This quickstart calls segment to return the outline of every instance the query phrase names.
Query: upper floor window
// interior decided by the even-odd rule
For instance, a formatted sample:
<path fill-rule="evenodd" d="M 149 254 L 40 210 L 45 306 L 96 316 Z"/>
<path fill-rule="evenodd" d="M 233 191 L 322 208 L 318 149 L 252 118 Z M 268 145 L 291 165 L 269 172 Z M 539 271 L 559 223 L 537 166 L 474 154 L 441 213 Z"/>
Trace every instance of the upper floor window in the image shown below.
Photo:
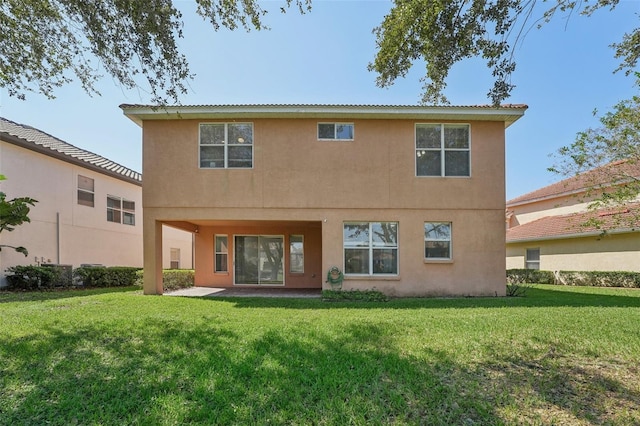
<path fill-rule="evenodd" d="M 451 223 L 447 222 L 428 222 L 424 224 L 425 254 L 425 259 L 430 260 L 447 260 L 451 259 Z"/>
<path fill-rule="evenodd" d="M 318 123 L 318 140 L 354 140 L 354 123 Z"/>
<path fill-rule="evenodd" d="M 199 138 L 200 168 L 253 168 L 253 123 L 205 123 L 200 125 Z"/>
<path fill-rule="evenodd" d="M 344 223 L 343 235 L 345 274 L 378 275 L 398 275 L 398 222 L 362 222 L 360 223 Z"/>
<path fill-rule="evenodd" d="M 107 221 L 112 222 L 135 226 L 135 202 L 114 196 L 108 195 L 107 198 Z"/>
<path fill-rule="evenodd" d="M 416 124 L 415 131 L 416 165 L 416 176 L 470 176 L 470 126 L 465 124 Z"/>
<path fill-rule="evenodd" d="M 94 179 L 80 175 L 78 175 L 77 200 L 78 204 L 91 207 L 94 207 Z"/>

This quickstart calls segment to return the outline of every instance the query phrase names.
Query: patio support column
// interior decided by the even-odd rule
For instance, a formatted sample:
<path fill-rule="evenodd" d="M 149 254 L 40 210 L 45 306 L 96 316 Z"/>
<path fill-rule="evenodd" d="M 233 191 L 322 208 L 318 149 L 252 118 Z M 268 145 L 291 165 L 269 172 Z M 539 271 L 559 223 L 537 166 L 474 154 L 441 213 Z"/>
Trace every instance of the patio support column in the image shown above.
<path fill-rule="evenodd" d="M 150 218 L 144 221 L 144 276 L 143 291 L 145 295 L 163 295 L 162 252 L 162 223 Z"/>
<path fill-rule="evenodd" d="M 342 233 L 342 222 L 337 219 L 338 215 L 333 215 L 333 217 L 327 215 L 322 224 L 322 285 L 323 289 L 330 289 L 329 284 L 325 283 L 327 273 L 331 267 L 336 266 L 341 270 L 343 268 L 342 253 L 342 244 L 343 240 Z"/>

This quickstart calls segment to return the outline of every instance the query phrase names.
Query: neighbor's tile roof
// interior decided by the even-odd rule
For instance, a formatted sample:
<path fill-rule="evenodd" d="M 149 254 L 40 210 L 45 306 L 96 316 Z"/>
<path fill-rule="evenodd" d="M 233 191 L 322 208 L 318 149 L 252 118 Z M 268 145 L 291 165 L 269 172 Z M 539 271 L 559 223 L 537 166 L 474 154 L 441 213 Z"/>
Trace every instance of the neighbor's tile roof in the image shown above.
<path fill-rule="evenodd" d="M 544 217 L 534 221 L 508 229 L 506 233 L 506 243 L 512 242 L 541 240 L 594 235 L 599 234 L 601 230 L 593 226 L 582 226 L 588 219 L 594 217 L 602 222 L 602 229 L 612 229 L 621 232 L 627 232 L 640 231 L 640 204 L 632 204 L 623 208 L 597 211 L 598 212 L 586 212 Z"/>
<path fill-rule="evenodd" d="M 47 133 L 27 125 L 16 123 L 10 120 L 0 117 L 0 139 L 13 144 L 81 166 L 123 180 L 140 185 L 142 181 L 142 174 L 99 155 L 77 147 L 61 140 Z"/>
<path fill-rule="evenodd" d="M 553 198 L 574 193 L 583 192 L 595 182 L 599 181 L 598 176 L 602 175 L 605 179 L 613 174 L 640 177 L 640 162 L 617 161 L 609 164 L 563 180 L 536 190 L 507 201 L 507 207 L 545 199 Z"/>

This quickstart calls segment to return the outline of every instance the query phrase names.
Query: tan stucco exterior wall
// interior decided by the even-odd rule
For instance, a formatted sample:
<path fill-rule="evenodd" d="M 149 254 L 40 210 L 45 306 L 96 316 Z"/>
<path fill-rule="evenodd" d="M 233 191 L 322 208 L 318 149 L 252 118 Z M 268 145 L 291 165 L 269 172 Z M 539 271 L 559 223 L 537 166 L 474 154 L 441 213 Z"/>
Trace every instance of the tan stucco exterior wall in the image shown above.
<path fill-rule="evenodd" d="M 540 248 L 540 269 L 552 271 L 631 271 L 640 272 L 640 234 L 635 233 L 613 234 L 602 237 L 593 236 L 578 238 L 570 238 L 558 240 L 549 240 L 526 243 L 515 243 L 507 244 L 507 269 L 525 268 L 525 249 Z"/>
<path fill-rule="evenodd" d="M 269 221 L 265 233 L 277 232 L 282 223 L 311 222 L 321 227 L 321 265 L 311 265 L 309 281 L 295 284 L 310 286 L 323 285 L 327 270 L 334 265 L 343 266 L 343 222 L 348 221 L 396 221 L 399 225 L 399 273 L 397 277 L 347 277 L 344 288 L 375 288 L 396 296 L 441 295 L 505 295 L 505 251 L 504 122 L 471 122 L 471 177 L 455 178 L 416 177 L 414 126 L 421 120 L 353 120 L 356 135 L 353 141 L 317 141 L 317 122 L 332 122 L 332 119 L 262 119 L 237 121 L 254 123 L 254 154 L 253 169 L 199 169 L 198 164 L 198 124 L 209 120 L 148 120 L 143 122 L 143 196 L 145 231 L 145 294 L 158 294 L 159 231 L 158 224 L 169 221 L 187 221 L 199 226 L 196 242 L 196 270 L 201 266 L 209 271 L 197 272 L 197 284 L 202 285 L 222 285 L 211 273 L 213 243 L 212 236 L 221 229 L 231 234 L 243 233 L 244 221 Z M 428 221 L 452 221 L 453 258 L 451 262 L 424 262 L 424 223 Z"/>

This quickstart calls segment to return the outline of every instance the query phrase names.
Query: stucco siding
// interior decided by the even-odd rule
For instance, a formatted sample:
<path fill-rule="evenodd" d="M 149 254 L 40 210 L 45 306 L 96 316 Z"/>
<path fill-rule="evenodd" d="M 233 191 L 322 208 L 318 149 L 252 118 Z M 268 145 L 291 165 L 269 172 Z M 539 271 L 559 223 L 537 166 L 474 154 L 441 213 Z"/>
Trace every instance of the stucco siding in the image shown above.
<path fill-rule="evenodd" d="M 592 236 L 588 237 L 541 241 L 526 243 L 513 243 L 507 245 L 507 268 L 524 268 L 524 258 L 527 248 L 540 248 L 540 269 L 554 271 L 560 270 L 577 271 L 633 271 L 640 272 L 640 237 L 637 232 L 622 234 L 613 234 L 602 237 Z"/>
<path fill-rule="evenodd" d="M 178 207 L 204 207 L 208 206 L 258 208 L 329 208 L 336 206 L 347 208 L 420 208 L 431 205 L 441 208 L 504 208 L 504 123 L 474 123 L 471 127 L 471 177 L 449 178 L 415 177 L 415 120 L 354 120 L 355 136 L 353 141 L 317 141 L 317 120 L 262 120 L 248 120 L 254 124 L 254 161 L 252 169 L 200 169 L 198 163 L 198 124 L 208 120 L 147 121 L 144 128 L 144 207 L 172 205 Z"/>

